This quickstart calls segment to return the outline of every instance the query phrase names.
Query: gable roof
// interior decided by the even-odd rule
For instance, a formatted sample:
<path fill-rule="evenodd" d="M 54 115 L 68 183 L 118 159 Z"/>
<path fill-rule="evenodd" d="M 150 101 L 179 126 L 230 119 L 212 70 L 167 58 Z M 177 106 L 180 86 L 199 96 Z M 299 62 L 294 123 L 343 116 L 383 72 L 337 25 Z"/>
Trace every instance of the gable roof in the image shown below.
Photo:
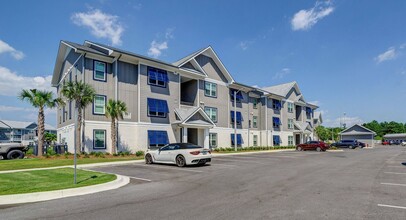
<path fill-rule="evenodd" d="M 301 93 L 297 85 L 296 81 L 294 81 L 292 82 L 286 83 L 273 86 L 267 87 L 262 88 L 262 89 L 271 93 L 285 97 L 286 97 L 290 90 L 296 86 L 299 93 Z"/>
<path fill-rule="evenodd" d="M 190 61 L 198 63 L 195 59 L 196 57 L 202 54 L 207 56 L 213 59 L 213 60 L 220 70 L 230 83 L 236 82 L 235 81 L 222 62 L 217 55 L 217 54 L 211 46 L 207 47 L 199 50 L 175 62 L 172 64 L 180 68 L 185 64 L 189 62 Z M 204 71 L 199 64 L 199 68 L 207 77 L 207 75 Z"/>
<path fill-rule="evenodd" d="M 177 124 L 190 125 L 210 127 L 214 127 L 216 125 L 215 124 L 211 119 L 204 111 L 201 107 L 192 107 L 188 108 L 177 108 L 174 110 L 175 114 L 179 117 L 179 121 L 176 122 Z M 195 114 L 200 114 L 206 121 L 200 119 L 191 121 L 190 120 Z"/>
<path fill-rule="evenodd" d="M 304 131 L 309 130 L 311 133 L 311 128 L 312 128 L 309 123 L 305 122 L 295 122 L 294 125 L 298 128 L 296 129 L 302 132 L 306 132 Z"/>
<path fill-rule="evenodd" d="M 357 124 L 356 124 L 352 126 L 347 128 L 341 132 L 340 133 L 340 134 L 345 135 L 363 134 L 372 134 L 376 135 L 377 134 L 373 131 L 361 125 Z M 348 131 L 353 128 L 355 127 L 359 127 L 364 130 L 366 131 L 364 132 L 352 131 Z"/>
<path fill-rule="evenodd" d="M 320 123 L 324 122 L 323 121 L 321 112 L 317 111 L 315 111 L 314 114 L 314 119 L 316 119 L 320 120 Z"/>
<path fill-rule="evenodd" d="M 35 130 L 37 127 L 37 123 L 35 122 L 18 121 L 4 120 L 0 120 L 0 128 L 6 128 L 21 129 L 25 129 L 33 125 L 33 127 L 29 129 L 31 129 Z M 45 124 L 45 130 L 56 130 L 56 128 L 48 124 Z"/>

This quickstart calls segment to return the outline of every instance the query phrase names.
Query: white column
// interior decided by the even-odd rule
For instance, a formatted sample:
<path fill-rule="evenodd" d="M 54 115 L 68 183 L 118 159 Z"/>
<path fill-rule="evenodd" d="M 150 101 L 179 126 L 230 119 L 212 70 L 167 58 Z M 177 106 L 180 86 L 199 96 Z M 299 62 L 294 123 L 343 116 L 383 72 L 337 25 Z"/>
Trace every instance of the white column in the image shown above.
<path fill-rule="evenodd" d="M 209 129 L 207 128 L 205 129 L 204 130 L 204 148 L 210 149 L 208 148 L 210 148 L 209 143 Z"/>
<path fill-rule="evenodd" d="M 187 143 L 188 139 L 188 129 L 189 128 L 185 127 L 183 129 L 183 138 L 182 142 L 185 143 Z"/>

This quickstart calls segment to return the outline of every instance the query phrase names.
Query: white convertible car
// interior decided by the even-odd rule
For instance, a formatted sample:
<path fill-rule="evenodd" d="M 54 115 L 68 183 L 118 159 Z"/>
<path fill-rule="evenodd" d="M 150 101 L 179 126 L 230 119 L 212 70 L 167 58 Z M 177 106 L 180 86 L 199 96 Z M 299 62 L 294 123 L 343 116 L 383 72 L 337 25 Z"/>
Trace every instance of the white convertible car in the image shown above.
<path fill-rule="evenodd" d="M 207 162 L 211 162 L 212 155 L 210 150 L 196 145 L 185 143 L 175 143 L 173 144 L 169 144 L 162 147 L 156 150 L 149 150 L 146 152 L 145 159 L 146 164 L 159 163 L 171 164 L 175 164 L 180 167 L 196 164 L 203 165 L 207 163 Z"/>

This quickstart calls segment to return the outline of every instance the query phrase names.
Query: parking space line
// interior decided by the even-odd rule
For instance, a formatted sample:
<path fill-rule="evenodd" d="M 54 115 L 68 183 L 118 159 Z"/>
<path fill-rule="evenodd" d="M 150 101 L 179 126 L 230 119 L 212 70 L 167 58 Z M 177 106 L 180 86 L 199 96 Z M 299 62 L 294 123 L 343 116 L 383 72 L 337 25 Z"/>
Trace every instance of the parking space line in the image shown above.
<path fill-rule="evenodd" d="M 222 161 L 235 162 L 250 163 L 260 164 L 264 165 L 268 165 L 267 164 L 255 161 L 243 160 L 237 160 L 225 158 L 220 158 L 222 159 L 218 158 L 214 159 L 217 160 Z"/>
<path fill-rule="evenodd" d="M 141 166 L 153 168 L 160 169 L 165 169 L 174 170 L 183 171 L 199 173 L 203 173 L 203 171 L 196 170 L 192 170 L 185 168 L 174 168 L 166 166 L 149 165 L 137 164 L 132 165 L 135 166 Z"/>
<path fill-rule="evenodd" d="M 217 165 L 222 166 L 236 167 L 236 165 L 223 164 L 219 164 L 215 163 L 216 164 L 211 164 L 211 166 L 219 166 Z"/>
<path fill-rule="evenodd" d="M 378 204 L 379 207 L 386 207 L 393 208 L 402 209 L 406 209 L 406 207 L 400 206 L 387 205 L 383 204 Z"/>
<path fill-rule="evenodd" d="M 398 186 L 406 186 L 406 184 L 392 183 L 382 183 L 380 184 L 385 185 Z"/>
<path fill-rule="evenodd" d="M 398 166 L 394 165 L 389 165 L 386 167 L 400 168 L 406 168 L 406 166 L 402 165 L 396 165 Z"/>
<path fill-rule="evenodd" d="M 385 172 L 383 173 L 390 174 L 395 174 L 402 175 L 406 175 L 406 173 L 390 172 Z"/>

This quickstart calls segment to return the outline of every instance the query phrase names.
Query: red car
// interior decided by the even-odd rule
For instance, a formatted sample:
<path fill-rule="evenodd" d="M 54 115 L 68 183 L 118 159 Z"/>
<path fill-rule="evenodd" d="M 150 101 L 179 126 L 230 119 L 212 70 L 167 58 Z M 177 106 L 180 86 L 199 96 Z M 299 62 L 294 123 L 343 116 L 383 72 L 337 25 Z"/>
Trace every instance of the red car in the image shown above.
<path fill-rule="evenodd" d="M 384 141 L 383 140 L 382 145 L 390 145 L 390 142 L 388 141 Z"/>
<path fill-rule="evenodd" d="M 300 144 L 296 146 L 296 150 L 300 151 L 309 150 L 315 150 L 320 152 L 321 151 L 325 151 L 330 147 L 327 144 L 321 141 L 308 141 L 308 142 L 301 144 Z"/>

